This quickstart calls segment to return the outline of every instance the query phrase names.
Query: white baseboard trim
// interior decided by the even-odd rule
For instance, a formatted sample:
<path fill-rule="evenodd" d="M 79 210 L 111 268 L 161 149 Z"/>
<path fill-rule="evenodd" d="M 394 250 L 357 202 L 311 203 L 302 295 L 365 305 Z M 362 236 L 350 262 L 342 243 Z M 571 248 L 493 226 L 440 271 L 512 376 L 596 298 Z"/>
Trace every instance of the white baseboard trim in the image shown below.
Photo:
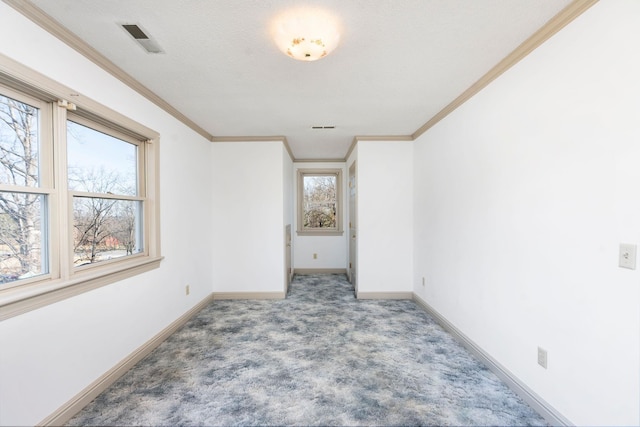
<path fill-rule="evenodd" d="M 199 303 L 121 361 L 49 416 L 40 422 L 37 426 L 54 426 L 63 425 L 137 363 L 152 352 L 159 345 L 213 300 L 228 299 L 283 299 L 286 295 L 282 292 L 263 292 L 261 293 L 213 293 Z M 573 424 L 521 381 L 512 373 L 477 345 L 420 297 L 416 294 L 411 292 L 360 292 L 357 299 L 412 299 L 436 320 L 439 324 L 459 341 L 515 392 L 552 425 L 565 426 L 573 426 Z"/>
<path fill-rule="evenodd" d="M 433 308 L 418 295 L 413 292 L 413 300 L 430 315 L 448 332 L 452 335 L 467 349 L 477 357 L 512 390 L 524 400 L 548 422 L 554 426 L 573 426 L 573 424 L 538 395 L 506 368 L 497 361 L 463 333 Z"/>
<path fill-rule="evenodd" d="M 287 294 L 283 291 L 281 292 L 213 292 L 213 300 L 263 300 L 284 299 Z"/>
<path fill-rule="evenodd" d="M 360 292 L 360 290 L 357 294 L 357 299 L 364 300 L 383 300 L 387 299 L 400 300 L 407 299 L 409 300 L 413 299 L 413 292 Z"/>
<path fill-rule="evenodd" d="M 113 367 L 93 382 L 52 414 L 40 422 L 37 426 L 58 426 L 63 425 L 101 393 L 105 390 L 138 362 L 148 355 L 158 346 L 213 300 L 213 294 L 211 294 L 173 322 L 168 326 Z"/>
<path fill-rule="evenodd" d="M 324 274 L 347 274 L 347 270 L 345 269 L 294 269 L 294 275 L 303 275 Z"/>

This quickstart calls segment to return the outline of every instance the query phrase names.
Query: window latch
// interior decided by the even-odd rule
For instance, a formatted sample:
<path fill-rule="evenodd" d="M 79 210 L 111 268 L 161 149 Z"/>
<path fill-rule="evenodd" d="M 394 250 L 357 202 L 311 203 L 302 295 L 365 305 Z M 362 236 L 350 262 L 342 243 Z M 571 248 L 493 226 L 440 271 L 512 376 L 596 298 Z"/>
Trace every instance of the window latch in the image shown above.
<path fill-rule="evenodd" d="M 69 111 L 75 111 L 76 109 L 76 105 L 67 101 L 68 100 L 58 100 L 58 106 L 66 109 Z"/>

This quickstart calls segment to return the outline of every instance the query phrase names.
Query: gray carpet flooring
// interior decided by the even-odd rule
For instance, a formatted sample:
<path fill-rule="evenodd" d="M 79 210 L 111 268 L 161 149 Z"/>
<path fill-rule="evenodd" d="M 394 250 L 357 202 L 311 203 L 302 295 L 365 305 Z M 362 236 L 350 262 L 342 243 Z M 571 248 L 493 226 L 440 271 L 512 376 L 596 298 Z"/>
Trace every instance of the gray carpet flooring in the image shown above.
<path fill-rule="evenodd" d="M 73 418 L 68 425 L 183 425 L 187 426 L 244 425 L 546 425 L 545 421 L 412 301 L 384 300 L 356 300 L 351 286 L 342 275 L 295 276 L 287 299 L 275 301 L 214 301 Z"/>

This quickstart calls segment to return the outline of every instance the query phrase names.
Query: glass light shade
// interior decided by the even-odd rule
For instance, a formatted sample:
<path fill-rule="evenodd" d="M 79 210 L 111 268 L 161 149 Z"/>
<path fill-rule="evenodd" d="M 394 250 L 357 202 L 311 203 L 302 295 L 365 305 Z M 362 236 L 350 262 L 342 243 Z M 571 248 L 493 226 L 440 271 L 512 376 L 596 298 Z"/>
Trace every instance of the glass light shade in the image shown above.
<path fill-rule="evenodd" d="M 321 10 L 313 9 L 311 10 L 295 10 L 284 13 L 275 18 L 272 28 L 272 35 L 277 45 L 282 52 L 295 59 L 303 61 L 314 61 L 324 57 L 334 50 L 340 39 L 338 24 L 335 18 Z"/>

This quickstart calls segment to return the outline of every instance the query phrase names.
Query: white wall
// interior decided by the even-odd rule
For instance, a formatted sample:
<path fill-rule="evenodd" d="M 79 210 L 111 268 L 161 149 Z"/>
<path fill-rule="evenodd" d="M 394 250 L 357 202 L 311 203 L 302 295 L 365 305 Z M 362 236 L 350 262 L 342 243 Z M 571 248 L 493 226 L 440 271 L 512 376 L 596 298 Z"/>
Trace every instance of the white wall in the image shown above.
<path fill-rule="evenodd" d="M 639 271 L 618 268 L 618 243 L 640 243 L 640 59 L 640 1 L 622 0 L 600 2 L 420 138 L 415 145 L 415 292 L 575 425 L 639 425 L 640 295 Z M 537 345 L 548 350 L 548 370 L 537 365 Z M 425 289 L 418 283 L 423 275 L 428 280 Z"/>
<path fill-rule="evenodd" d="M 346 239 L 349 231 L 345 231 L 342 236 L 298 236 L 297 231 L 297 210 L 294 213 L 293 237 L 294 251 L 294 269 L 346 269 L 347 263 L 347 246 Z M 346 230 L 347 206 L 346 190 L 347 186 L 347 173 L 344 163 L 304 162 L 299 163 L 294 163 L 294 204 L 296 210 L 297 208 L 297 173 L 298 169 L 342 169 L 342 201 L 343 229 Z M 317 259 L 313 258 L 313 253 L 317 254 Z"/>
<path fill-rule="evenodd" d="M 413 288 L 413 164 L 412 160 L 413 143 L 408 141 L 363 141 L 358 143 L 357 159 L 357 210 L 358 214 L 357 231 L 357 268 L 358 294 L 370 292 L 411 292 Z"/>
<path fill-rule="evenodd" d="M 213 197 L 213 212 L 210 219 L 214 225 L 211 244 L 213 252 L 211 267 L 213 274 L 213 292 L 284 292 L 284 229 L 283 220 L 285 216 L 283 146 L 279 141 L 260 142 L 230 142 L 213 144 L 211 160 L 213 171 L 213 179 L 210 191 Z"/>
<path fill-rule="evenodd" d="M 160 133 L 161 203 L 162 248 L 165 259 L 158 269 L 4 321 L 0 322 L 0 425 L 34 425 L 48 416 L 113 366 L 211 293 L 212 273 L 209 265 L 213 253 L 205 236 L 211 236 L 211 200 L 210 143 L 45 32 L 8 6 L 0 1 L 0 52 L 121 113 Z M 184 284 L 190 284 L 192 294 L 185 296 Z"/>
<path fill-rule="evenodd" d="M 619 0 L 599 3 L 422 137 L 414 145 L 414 291 L 575 424 L 639 424 L 640 296 L 638 271 L 617 268 L 618 243 L 640 243 L 640 202 L 635 184 L 640 182 L 639 64 L 640 2 Z M 4 4 L 0 2 L 0 41 L 0 52 L 161 133 L 161 209 L 163 261 L 160 269 L 0 322 L 0 425 L 32 425 L 39 422 L 212 291 L 282 291 L 282 220 L 286 217 L 282 147 L 276 143 L 211 144 Z M 360 265 L 360 284 L 372 291 L 388 291 L 388 280 L 374 282 L 372 266 L 393 256 L 392 251 L 366 252 L 380 237 L 404 248 L 406 228 L 397 236 L 369 213 L 377 185 L 400 207 L 409 202 L 375 171 L 387 153 L 394 173 L 402 173 L 407 154 L 400 145 L 364 145 L 358 146 L 360 224 L 364 261 Z M 347 268 L 346 238 L 300 238 L 295 236 L 295 268 Z M 549 350 L 549 369 L 536 366 L 536 346 Z M 256 224 L 257 213 L 264 215 L 269 225 Z M 408 266 L 392 263 L 401 276 Z M 406 220 L 410 216 L 387 209 L 384 218 L 394 212 Z M 201 236 L 214 236 L 214 245 Z M 183 295 L 188 282 L 192 295 Z M 405 278 L 396 290 L 405 289 Z"/>

